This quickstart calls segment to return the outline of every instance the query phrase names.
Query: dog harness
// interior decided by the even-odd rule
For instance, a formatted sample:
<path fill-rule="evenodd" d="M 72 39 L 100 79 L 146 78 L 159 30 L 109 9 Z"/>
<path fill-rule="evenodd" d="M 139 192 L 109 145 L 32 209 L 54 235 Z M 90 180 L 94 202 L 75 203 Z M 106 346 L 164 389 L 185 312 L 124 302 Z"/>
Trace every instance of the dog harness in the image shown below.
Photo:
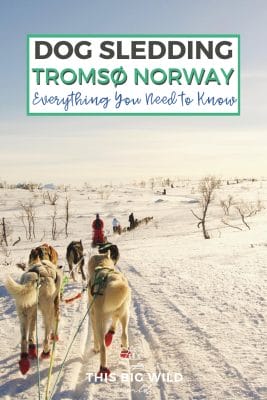
<path fill-rule="evenodd" d="M 99 295 L 103 295 L 108 282 L 108 277 L 112 274 L 118 274 L 118 272 L 113 269 L 99 266 L 95 268 L 95 272 L 94 281 L 92 285 L 90 285 L 91 287 L 91 294 L 92 296 Z"/>
<path fill-rule="evenodd" d="M 39 278 L 52 278 L 55 282 L 56 284 L 58 276 L 56 270 L 53 268 L 45 264 L 39 265 L 41 264 L 36 264 L 38 265 L 34 265 L 27 271 L 29 272 L 33 272 L 37 274 Z"/>

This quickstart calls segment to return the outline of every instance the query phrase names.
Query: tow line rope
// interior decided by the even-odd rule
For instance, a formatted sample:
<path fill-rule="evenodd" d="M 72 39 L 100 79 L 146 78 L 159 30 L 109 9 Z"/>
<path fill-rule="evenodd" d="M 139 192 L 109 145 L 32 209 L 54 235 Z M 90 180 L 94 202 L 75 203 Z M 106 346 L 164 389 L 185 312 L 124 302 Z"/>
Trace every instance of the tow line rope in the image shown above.
<path fill-rule="evenodd" d="M 49 370 L 48 375 L 46 389 L 45 396 L 45 400 L 48 400 L 49 396 L 50 381 L 51 379 L 53 366 L 54 364 L 55 348 L 56 344 L 56 340 L 58 333 L 58 331 L 59 315 L 56 320 L 55 330 L 53 340 L 52 350 L 50 360 Z"/>
<path fill-rule="evenodd" d="M 38 346 L 39 348 L 38 339 L 38 306 L 39 296 L 40 280 L 40 276 L 38 275 L 36 291 L 36 340 L 37 358 L 37 365 L 38 383 L 38 399 L 41 400 L 40 380 L 40 366 L 39 359 Z"/>
<path fill-rule="evenodd" d="M 93 298 L 87 309 L 87 310 L 78 327 L 74 335 L 72 340 L 69 345 L 66 353 L 61 365 L 54 384 L 53 389 L 52 387 L 50 398 L 46 397 L 46 399 L 44 400 L 52 400 L 55 389 L 60 376 L 66 361 L 71 348 L 78 334 L 85 319 L 90 311 L 91 308 L 97 296 L 102 294 L 100 290 L 106 287 L 106 280 L 100 279 L 96 277 L 96 278 L 94 282 L 95 285 L 96 281 L 99 286 L 99 288 L 97 292 L 92 294 Z M 89 283 L 83 288 L 82 293 L 88 288 L 89 284 Z M 105 268 L 99 268 L 102 269 L 107 269 Z M 47 392 L 48 394 L 48 390 L 47 388 Z"/>
<path fill-rule="evenodd" d="M 84 259 L 85 261 L 85 257 L 83 254 L 82 256 L 78 262 L 75 266 L 72 271 L 74 272 L 78 272 L 78 268 L 79 269 L 81 264 Z M 68 272 L 71 274 L 71 271 Z"/>
<path fill-rule="evenodd" d="M 90 311 L 91 308 L 94 302 L 97 295 L 95 295 L 92 300 L 88 307 L 86 312 L 79 325 L 74 335 L 72 340 L 69 345 L 66 353 L 61 365 L 54 384 L 50 395 L 49 400 L 52 400 L 54 392 L 60 376 L 62 372 L 64 366 L 68 356 L 71 348 L 78 334 L 85 319 Z"/>
<path fill-rule="evenodd" d="M 58 313 L 56 320 L 54 335 L 53 340 L 52 350 L 50 359 L 50 363 L 47 381 L 45 396 L 45 400 L 47 400 L 49 399 L 49 395 L 50 381 L 52 376 L 52 372 L 54 363 L 55 351 L 56 343 L 58 335 L 59 315 Z M 59 292 L 61 297 L 63 294 L 65 285 L 70 281 L 66 275 L 63 278 Z"/>
<path fill-rule="evenodd" d="M 59 318 L 57 318 L 56 323 L 51 356 L 47 383 L 45 396 L 45 400 L 52 400 L 55 389 L 64 366 L 71 348 L 80 330 L 82 325 L 90 310 L 97 296 L 97 292 L 93 297 L 93 298 L 87 309 L 87 310 L 78 327 L 71 342 L 70 343 L 56 378 L 55 382 L 51 391 L 50 398 L 49 395 L 49 391 L 50 383 L 54 361 L 54 357 L 56 344 L 56 337 L 58 332 L 58 328 Z M 38 349 L 38 335 L 37 322 L 38 300 L 39 296 L 40 278 L 38 274 L 37 289 L 36 293 L 37 295 L 36 320 L 36 335 L 37 357 L 38 383 L 38 399 L 41 400 L 40 381 L 40 371 Z M 66 303 L 71 301 L 77 298 L 80 298 L 83 293 L 88 289 L 89 283 L 82 289 L 82 291 L 72 298 L 64 300 Z M 65 276 L 63 279 L 62 286 L 60 290 L 60 295 L 62 295 L 64 290 L 64 286 L 68 283 L 68 277 Z M 91 250 L 90 253 L 91 256 Z"/>
<path fill-rule="evenodd" d="M 77 299 L 81 298 L 82 294 L 87 290 L 89 284 L 88 284 L 82 289 L 83 290 L 72 297 L 65 299 L 64 300 L 65 303 L 69 303 Z M 63 296 L 64 288 L 67 283 L 68 285 L 69 279 L 66 275 L 65 275 L 63 279 L 63 283 L 61 291 L 61 295 Z M 75 272 L 78 264 L 78 266 L 79 268 L 81 259 L 73 270 Z M 88 252 L 90 258 L 92 250 L 92 248 L 91 247 L 90 252 Z M 85 255 L 83 255 L 83 260 L 85 257 Z"/>
<path fill-rule="evenodd" d="M 79 298 L 81 298 L 82 294 L 87 290 L 88 286 L 88 284 L 84 287 L 83 287 L 82 291 L 76 294 L 75 296 L 65 299 L 64 300 L 65 303 L 69 303 Z"/>

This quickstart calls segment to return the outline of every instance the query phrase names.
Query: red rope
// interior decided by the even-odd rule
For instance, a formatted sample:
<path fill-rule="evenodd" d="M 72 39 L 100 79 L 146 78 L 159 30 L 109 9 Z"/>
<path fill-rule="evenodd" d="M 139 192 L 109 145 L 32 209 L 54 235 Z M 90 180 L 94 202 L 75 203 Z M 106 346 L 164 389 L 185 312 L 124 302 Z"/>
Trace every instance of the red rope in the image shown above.
<path fill-rule="evenodd" d="M 63 300 L 66 302 L 64 303 L 69 303 L 79 298 L 81 298 L 82 293 L 81 292 L 76 295 L 70 298 Z"/>

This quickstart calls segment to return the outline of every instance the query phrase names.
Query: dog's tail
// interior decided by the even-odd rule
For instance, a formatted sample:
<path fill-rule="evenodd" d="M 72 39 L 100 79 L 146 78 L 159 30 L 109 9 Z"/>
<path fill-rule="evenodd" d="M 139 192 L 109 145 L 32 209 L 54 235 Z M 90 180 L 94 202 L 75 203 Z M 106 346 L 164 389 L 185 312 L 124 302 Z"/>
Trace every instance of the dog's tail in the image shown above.
<path fill-rule="evenodd" d="M 109 312 L 113 312 L 122 306 L 122 305 L 130 300 L 130 289 L 126 280 L 114 280 L 109 282 L 105 290 L 104 312 L 109 313 Z"/>
<path fill-rule="evenodd" d="M 36 297 L 36 285 L 34 281 L 24 284 L 20 284 L 16 282 L 9 276 L 5 282 L 5 286 L 8 291 L 15 299 L 18 304 L 22 307 L 29 307 L 35 304 L 37 300 Z"/>

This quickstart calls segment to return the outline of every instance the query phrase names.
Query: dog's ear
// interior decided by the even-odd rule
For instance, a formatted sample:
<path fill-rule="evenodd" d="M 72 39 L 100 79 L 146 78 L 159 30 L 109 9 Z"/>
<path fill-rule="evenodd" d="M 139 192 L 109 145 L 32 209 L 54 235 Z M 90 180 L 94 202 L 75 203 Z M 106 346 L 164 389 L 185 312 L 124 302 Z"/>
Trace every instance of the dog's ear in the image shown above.
<path fill-rule="evenodd" d="M 38 256 L 40 258 L 44 258 L 44 255 L 42 247 L 38 247 L 35 249 L 35 253 L 34 254 Z"/>
<path fill-rule="evenodd" d="M 39 254 L 38 248 L 35 248 L 31 250 L 29 257 L 29 263 L 30 263 L 36 259 L 38 257 L 40 257 Z"/>
<path fill-rule="evenodd" d="M 104 243 L 99 245 L 98 250 L 100 254 L 104 254 L 105 253 L 111 248 L 112 244 L 112 243 L 107 242 L 109 243 Z"/>
<path fill-rule="evenodd" d="M 111 258 L 114 262 L 116 264 L 119 258 L 119 250 L 117 246 L 118 245 L 111 245 L 110 248 L 110 256 Z"/>
<path fill-rule="evenodd" d="M 32 258 L 34 253 L 32 252 L 36 249 L 32 249 L 30 252 L 29 259 L 31 259 Z"/>

